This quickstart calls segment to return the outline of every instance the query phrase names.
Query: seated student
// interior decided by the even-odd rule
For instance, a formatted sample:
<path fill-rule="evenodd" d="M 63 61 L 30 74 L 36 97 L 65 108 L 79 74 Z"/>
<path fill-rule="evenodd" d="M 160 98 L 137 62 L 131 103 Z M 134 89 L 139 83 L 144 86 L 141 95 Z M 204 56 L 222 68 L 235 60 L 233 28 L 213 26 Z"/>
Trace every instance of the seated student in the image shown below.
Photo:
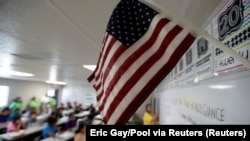
<path fill-rule="evenodd" d="M 16 132 L 22 129 L 25 129 L 26 128 L 25 124 L 21 121 L 21 118 L 17 116 L 18 117 L 14 117 L 14 118 L 7 126 L 7 132 Z"/>
<path fill-rule="evenodd" d="M 4 108 L 1 112 L 0 117 L 0 123 L 4 123 L 8 121 L 10 112 L 10 109 L 8 107 Z"/>
<path fill-rule="evenodd" d="M 63 117 L 63 109 L 61 108 L 60 107 L 57 111 L 56 115 L 57 119 L 59 119 Z"/>
<path fill-rule="evenodd" d="M 30 128 L 28 127 L 33 127 L 38 126 L 42 124 L 42 121 L 37 121 L 37 112 L 33 111 L 32 111 L 29 116 L 29 120 L 27 122 L 27 127 Z"/>
<path fill-rule="evenodd" d="M 57 124 L 57 119 L 53 117 L 49 117 L 48 119 L 48 123 L 44 129 L 43 128 L 42 135 L 43 140 L 44 139 L 50 137 L 55 137 L 57 131 L 56 122 Z"/>
<path fill-rule="evenodd" d="M 22 116 L 19 109 L 18 108 L 14 110 L 15 111 L 11 113 L 9 117 L 10 122 L 11 121 L 16 117 L 21 117 Z"/>
<path fill-rule="evenodd" d="M 65 125 L 65 129 L 67 130 L 70 130 L 76 127 L 76 121 L 73 114 L 70 114 L 69 116 L 69 120 L 68 121 Z"/>
<path fill-rule="evenodd" d="M 85 141 L 86 139 L 86 124 L 83 123 L 82 125 L 81 123 L 75 133 L 74 140 L 75 141 Z"/>

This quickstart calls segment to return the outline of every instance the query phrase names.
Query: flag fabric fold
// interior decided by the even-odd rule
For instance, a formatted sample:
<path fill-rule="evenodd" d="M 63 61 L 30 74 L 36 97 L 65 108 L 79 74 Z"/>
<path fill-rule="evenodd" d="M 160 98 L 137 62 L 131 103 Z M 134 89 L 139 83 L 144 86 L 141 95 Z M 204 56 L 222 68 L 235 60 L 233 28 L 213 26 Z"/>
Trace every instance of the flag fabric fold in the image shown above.
<path fill-rule="evenodd" d="M 108 23 L 96 69 L 88 79 L 88 80 L 93 86 L 97 94 L 97 100 L 100 112 L 106 124 L 125 124 L 135 112 L 138 108 L 148 97 L 158 85 L 170 72 L 178 62 L 182 56 L 192 44 L 195 38 L 186 30 L 149 7 L 137 0 L 121 0 L 114 9 L 112 14 Z"/>

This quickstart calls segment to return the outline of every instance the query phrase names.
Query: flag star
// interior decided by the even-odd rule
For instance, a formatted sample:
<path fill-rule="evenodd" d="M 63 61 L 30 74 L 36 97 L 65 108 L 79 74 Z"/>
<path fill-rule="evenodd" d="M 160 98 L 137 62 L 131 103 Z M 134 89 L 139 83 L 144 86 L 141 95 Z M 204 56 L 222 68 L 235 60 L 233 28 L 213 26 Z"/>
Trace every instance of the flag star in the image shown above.
<path fill-rule="evenodd" d="M 138 31 L 140 31 L 140 28 L 137 28 Z"/>
<path fill-rule="evenodd" d="M 133 36 L 136 34 L 132 33 Z"/>
<path fill-rule="evenodd" d="M 138 35 L 139 36 L 141 36 L 140 32 Z"/>
<path fill-rule="evenodd" d="M 147 15 L 149 15 L 148 11 L 146 14 Z"/>
<path fill-rule="evenodd" d="M 125 11 L 122 11 L 122 13 L 125 13 Z"/>
<path fill-rule="evenodd" d="M 139 25 L 139 23 L 136 23 L 136 25 Z"/>
<path fill-rule="evenodd" d="M 143 16 L 142 14 L 141 18 L 145 17 Z"/>
<path fill-rule="evenodd" d="M 139 9 L 140 13 L 142 10 L 143 9 Z"/>
<path fill-rule="evenodd" d="M 121 36 L 117 37 L 120 39 L 121 39 Z"/>
<path fill-rule="evenodd" d="M 125 29 L 127 29 L 127 26 L 124 26 Z"/>
<path fill-rule="evenodd" d="M 128 34 L 128 32 L 125 32 L 125 34 Z"/>
<path fill-rule="evenodd" d="M 134 30 L 133 26 L 132 28 L 131 26 L 131 30 Z"/>
<path fill-rule="evenodd" d="M 137 12 L 134 12 L 134 14 L 137 14 Z"/>
<path fill-rule="evenodd" d="M 120 16 L 117 15 L 116 17 L 118 18 Z"/>
<path fill-rule="evenodd" d="M 115 32 L 112 32 L 112 34 L 115 34 Z"/>
<path fill-rule="evenodd" d="M 127 40 L 130 38 L 126 37 L 126 41 Z"/>
<path fill-rule="evenodd" d="M 134 41 L 135 41 L 135 38 L 131 39 Z"/>
<path fill-rule="evenodd" d="M 130 15 L 131 15 L 131 12 L 127 13 Z"/>
<path fill-rule="evenodd" d="M 125 45 L 130 46 L 130 44 L 128 43 Z"/>
<path fill-rule="evenodd" d="M 118 31 L 118 33 L 121 33 L 121 31 Z"/>
<path fill-rule="evenodd" d="M 145 24 L 147 22 L 143 21 L 142 23 Z"/>
<path fill-rule="evenodd" d="M 134 23 L 130 22 L 131 25 Z"/>
<path fill-rule="evenodd" d="M 146 31 L 147 29 L 145 26 L 144 30 Z"/>
<path fill-rule="evenodd" d="M 140 3 L 138 3 L 138 6 L 140 6 Z"/>
<path fill-rule="evenodd" d="M 148 19 L 149 23 L 151 20 L 152 19 Z"/>
<path fill-rule="evenodd" d="M 127 9 L 130 10 L 129 6 Z"/>
<path fill-rule="evenodd" d="M 117 27 L 120 28 L 119 24 Z"/>

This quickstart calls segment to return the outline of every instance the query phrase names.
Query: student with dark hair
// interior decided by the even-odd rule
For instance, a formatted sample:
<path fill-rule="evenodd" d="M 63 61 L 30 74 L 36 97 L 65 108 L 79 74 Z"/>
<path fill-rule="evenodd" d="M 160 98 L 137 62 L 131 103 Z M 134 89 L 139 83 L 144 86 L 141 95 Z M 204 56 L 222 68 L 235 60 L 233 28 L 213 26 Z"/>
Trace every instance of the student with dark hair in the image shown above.
<path fill-rule="evenodd" d="M 86 124 L 82 123 L 82 125 L 81 123 L 75 133 L 74 140 L 75 141 L 86 141 Z"/>
<path fill-rule="evenodd" d="M 48 123 L 44 129 L 43 129 L 42 133 L 42 137 L 43 139 L 46 138 L 51 137 L 55 137 L 57 131 L 56 122 L 57 124 L 57 119 L 53 117 L 49 117 L 48 119 Z"/>
<path fill-rule="evenodd" d="M 21 117 L 22 116 L 19 109 L 18 108 L 16 109 L 10 114 L 9 119 L 11 121 L 16 117 Z"/>
<path fill-rule="evenodd" d="M 10 109 L 8 107 L 4 108 L 1 112 L 0 117 L 0 123 L 4 123 L 8 121 L 10 112 Z"/>
<path fill-rule="evenodd" d="M 7 132 L 16 132 L 22 129 L 26 128 L 24 124 L 24 122 L 23 124 L 20 117 L 14 117 L 12 121 L 8 124 L 7 128 Z"/>
<path fill-rule="evenodd" d="M 65 129 L 67 130 L 70 130 L 76 127 L 76 121 L 73 114 L 70 114 L 69 116 L 69 120 L 68 121 L 65 125 Z"/>

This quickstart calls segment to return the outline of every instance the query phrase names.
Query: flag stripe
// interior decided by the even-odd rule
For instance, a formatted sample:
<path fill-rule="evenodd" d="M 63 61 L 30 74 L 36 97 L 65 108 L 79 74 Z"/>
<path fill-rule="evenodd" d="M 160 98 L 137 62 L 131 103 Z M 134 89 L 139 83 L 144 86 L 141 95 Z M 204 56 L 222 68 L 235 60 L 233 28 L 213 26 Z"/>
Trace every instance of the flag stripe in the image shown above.
<path fill-rule="evenodd" d="M 147 99 L 147 98 L 154 89 L 153 88 L 157 86 L 165 77 L 174 67 L 175 65 L 179 60 L 182 56 L 181 54 L 184 54 L 187 50 L 194 40 L 194 38 L 192 35 L 188 34 L 184 40 L 182 42 L 177 48 L 171 56 L 169 60 L 157 73 L 141 90 L 135 98 L 133 98 L 131 103 L 127 104 L 128 105 L 121 115 L 119 115 L 119 117 L 117 121 L 116 120 L 117 125 L 118 123 L 123 124 L 123 120 L 124 121 L 130 120 L 129 119 L 135 111 L 140 105 L 140 103 L 141 103 Z M 134 109 L 134 111 L 131 111 L 131 109 Z M 185 48 L 182 47 L 185 46 Z M 135 107 L 136 105 L 136 109 Z M 148 89 L 149 88 L 151 89 Z"/>
<path fill-rule="evenodd" d="M 140 68 L 136 68 L 136 72 L 131 75 L 129 79 L 123 86 L 119 92 L 121 94 L 117 95 L 111 104 L 109 110 L 107 111 L 109 114 L 105 116 L 108 118 L 112 113 L 113 109 L 111 108 L 115 108 L 119 103 L 126 95 L 131 88 L 133 87 L 133 83 L 136 83 L 146 72 L 163 54 L 164 53 L 164 49 L 169 45 L 172 40 L 181 30 L 181 28 L 177 26 L 175 26 L 165 37 L 162 44 L 161 45 L 157 52 L 156 52 L 144 60 L 143 64 L 139 66 L 136 66 Z M 100 106 L 100 110 L 102 110 L 105 103 L 106 103 L 107 99 L 109 96 L 109 94 L 107 94 L 104 99 L 102 103 L 104 103 Z M 143 44 L 146 45 L 146 46 L 142 46 L 141 49 L 143 49 L 147 46 L 152 46 L 153 43 L 149 45 L 147 44 Z M 140 55 L 146 56 L 143 53 L 146 51 L 142 52 L 141 53 Z M 127 65 L 127 68 L 124 70 L 126 71 L 130 66 Z M 130 63 L 126 63 L 125 65 L 128 64 L 131 64 L 131 62 L 129 59 Z M 137 55 L 132 55 L 135 56 L 139 56 Z M 115 83 L 117 83 L 116 81 Z"/>
<path fill-rule="evenodd" d="M 116 41 L 114 44 L 107 57 L 105 60 L 105 62 L 101 71 L 100 70 L 101 75 L 100 79 L 97 80 L 96 83 L 97 94 L 98 96 L 101 90 L 100 87 L 103 87 L 101 86 L 106 85 L 103 80 L 104 71 L 107 69 L 111 70 L 110 69 L 112 68 L 107 68 L 108 64 L 114 55 L 118 50 L 122 50 L 118 47 L 123 47 L 121 43 L 122 42 Z M 99 85 L 100 84 L 102 85 Z"/>
<path fill-rule="evenodd" d="M 129 64 L 130 66 L 132 61 L 133 63 L 133 61 L 138 59 L 147 49 L 149 49 L 157 38 L 157 36 L 165 24 L 167 24 L 168 21 L 164 20 L 161 20 L 156 27 L 156 28 L 150 39 L 141 47 L 137 50 L 131 55 L 129 55 L 131 56 L 122 63 L 124 64 L 120 66 L 118 70 L 122 70 L 124 72 L 129 68 Z M 112 81 L 108 83 L 111 87 L 106 88 L 110 90 L 112 90 L 113 89 L 112 84 L 115 84 L 119 79 L 122 75 L 122 72 L 120 71 L 116 71 L 115 75 L 111 78 L 115 78 L 116 79 L 112 79 Z M 104 78 L 104 82 L 106 82 L 106 78 Z M 112 65 L 116 64 L 115 63 L 111 64 Z M 99 98 L 96 100 L 100 100 Z"/>
<path fill-rule="evenodd" d="M 106 58 L 109 54 L 109 53 L 113 46 L 116 41 L 116 39 L 109 35 L 110 40 L 107 44 L 107 47 L 104 48 L 104 52 L 101 53 L 103 53 L 102 56 L 101 60 L 99 64 L 100 65 L 95 75 L 97 81 L 100 77 L 101 73 L 100 73 L 103 68 L 102 68 L 105 62 Z"/>
<path fill-rule="evenodd" d="M 164 54 L 169 45 L 172 41 L 178 34 L 182 29 L 178 26 L 176 26 L 167 34 L 166 35 L 157 52 L 156 52 L 151 56 L 145 60 L 144 64 L 140 65 L 136 72 L 130 76 L 130 78 L 123 86 L 119 93 L 115 98 L 110 105 L 106 115 L 105 118 L 109 119 L 110 117 L 113 113 L 115 109 L 118 105 L 128 93 L 132 87 L 135 85 L 132 83 L 137 83 L 143 76 Z M 103 101 L 104 104 L 107 101 Z M 100 110 L 102 110 L 102 107 L 100 107 Z"/>
<path fill-rule="evenodd" d="M 105 46 L 107 41 L 108 35 L 109 34 L 105 33 L 104 38 L 102 44 L 101 51 L 97 62 L 100 62 L 101 56 L 102 58 L 101 53 L 103 52 L 104 46 Z M 99 66 L 98 64 L 96 68 L 94 71 L 88 79 L 89 82 L 93 85 L 94 85 L 95 74 L 96 70 L 100 67 Z"/>
<path fill-rule="evenodd" d="M 157 68 L 161 69 L 160 68 L 163 64 L 164 63 L 165 65 L 165 61 L 166 63 L 168 59 L 171 55 L 174 50 L 178 45 L 178 41 L 180 43 L 181 40 L 184 39 L 187 34 L 187 33 L 183 31 L 183 32 L 178 35 L 171 44 L 167 51 L 166 50 L 165 54 L 161 60 L 156 63 L 155 63 L 154 67 L 153 67 L 149 70 L 145 76 L 139 83 L 135 83 L 135 85 L 131 90 L 129 93 L 131 94 L 127 96 L 126 97 L 118 107 L 120 110 L 116 110 L 116 113 L 111 116 L 121 116 L 119 115 L 123 114 L 118 112 L 122 112 L 124 110 L 121 108 L 125 108 L 128 106 L 126 105 L 130 103 L 131 102 L 127 99 L 133 99 L 134 93 L 139 93 L 140 89 L 138 89 L 138 87 L 143 88 L 143 87 L 149 80 L 151 76 L 154 76 L 158 69 Z M 110 107 L 109 105 L 106 107 Z M 123 107 L 120 106 L 123 105 Z M 120 114 L 116 114 L 118 113 L 119 113 Z M 161 63 L 162 61 L 163 63 Z M 125 101 L 125 105 L 124 103 Z M 113 121 L 112 119 L 111 121 Z M 111 100 L 112 102 L 112 99 Z"/>
<path fill-rule="evenodd" d="M 106 79 L 108 75 L 108 74 L 110 71 L 112 67 L 122 53 L 124 53 L 124 52 L 127 48 L 123 45 L 122 45 L 119 47 L 118 48 L 111 59 L 109 59 L 111 60 L 107 62 L 110 64 L 108 64 L 106 69 L 105 70 L 103 80 L 104 83 Z M 100 93 L 102 93 L 97 96 L 97 100 L 99 101 L 102 95 L 103 91 L 103 90 L 102 88 Z M 100 88 L 101 84 L 102 83 L 100 83 L 97 88 L 98 89 Z"/>

